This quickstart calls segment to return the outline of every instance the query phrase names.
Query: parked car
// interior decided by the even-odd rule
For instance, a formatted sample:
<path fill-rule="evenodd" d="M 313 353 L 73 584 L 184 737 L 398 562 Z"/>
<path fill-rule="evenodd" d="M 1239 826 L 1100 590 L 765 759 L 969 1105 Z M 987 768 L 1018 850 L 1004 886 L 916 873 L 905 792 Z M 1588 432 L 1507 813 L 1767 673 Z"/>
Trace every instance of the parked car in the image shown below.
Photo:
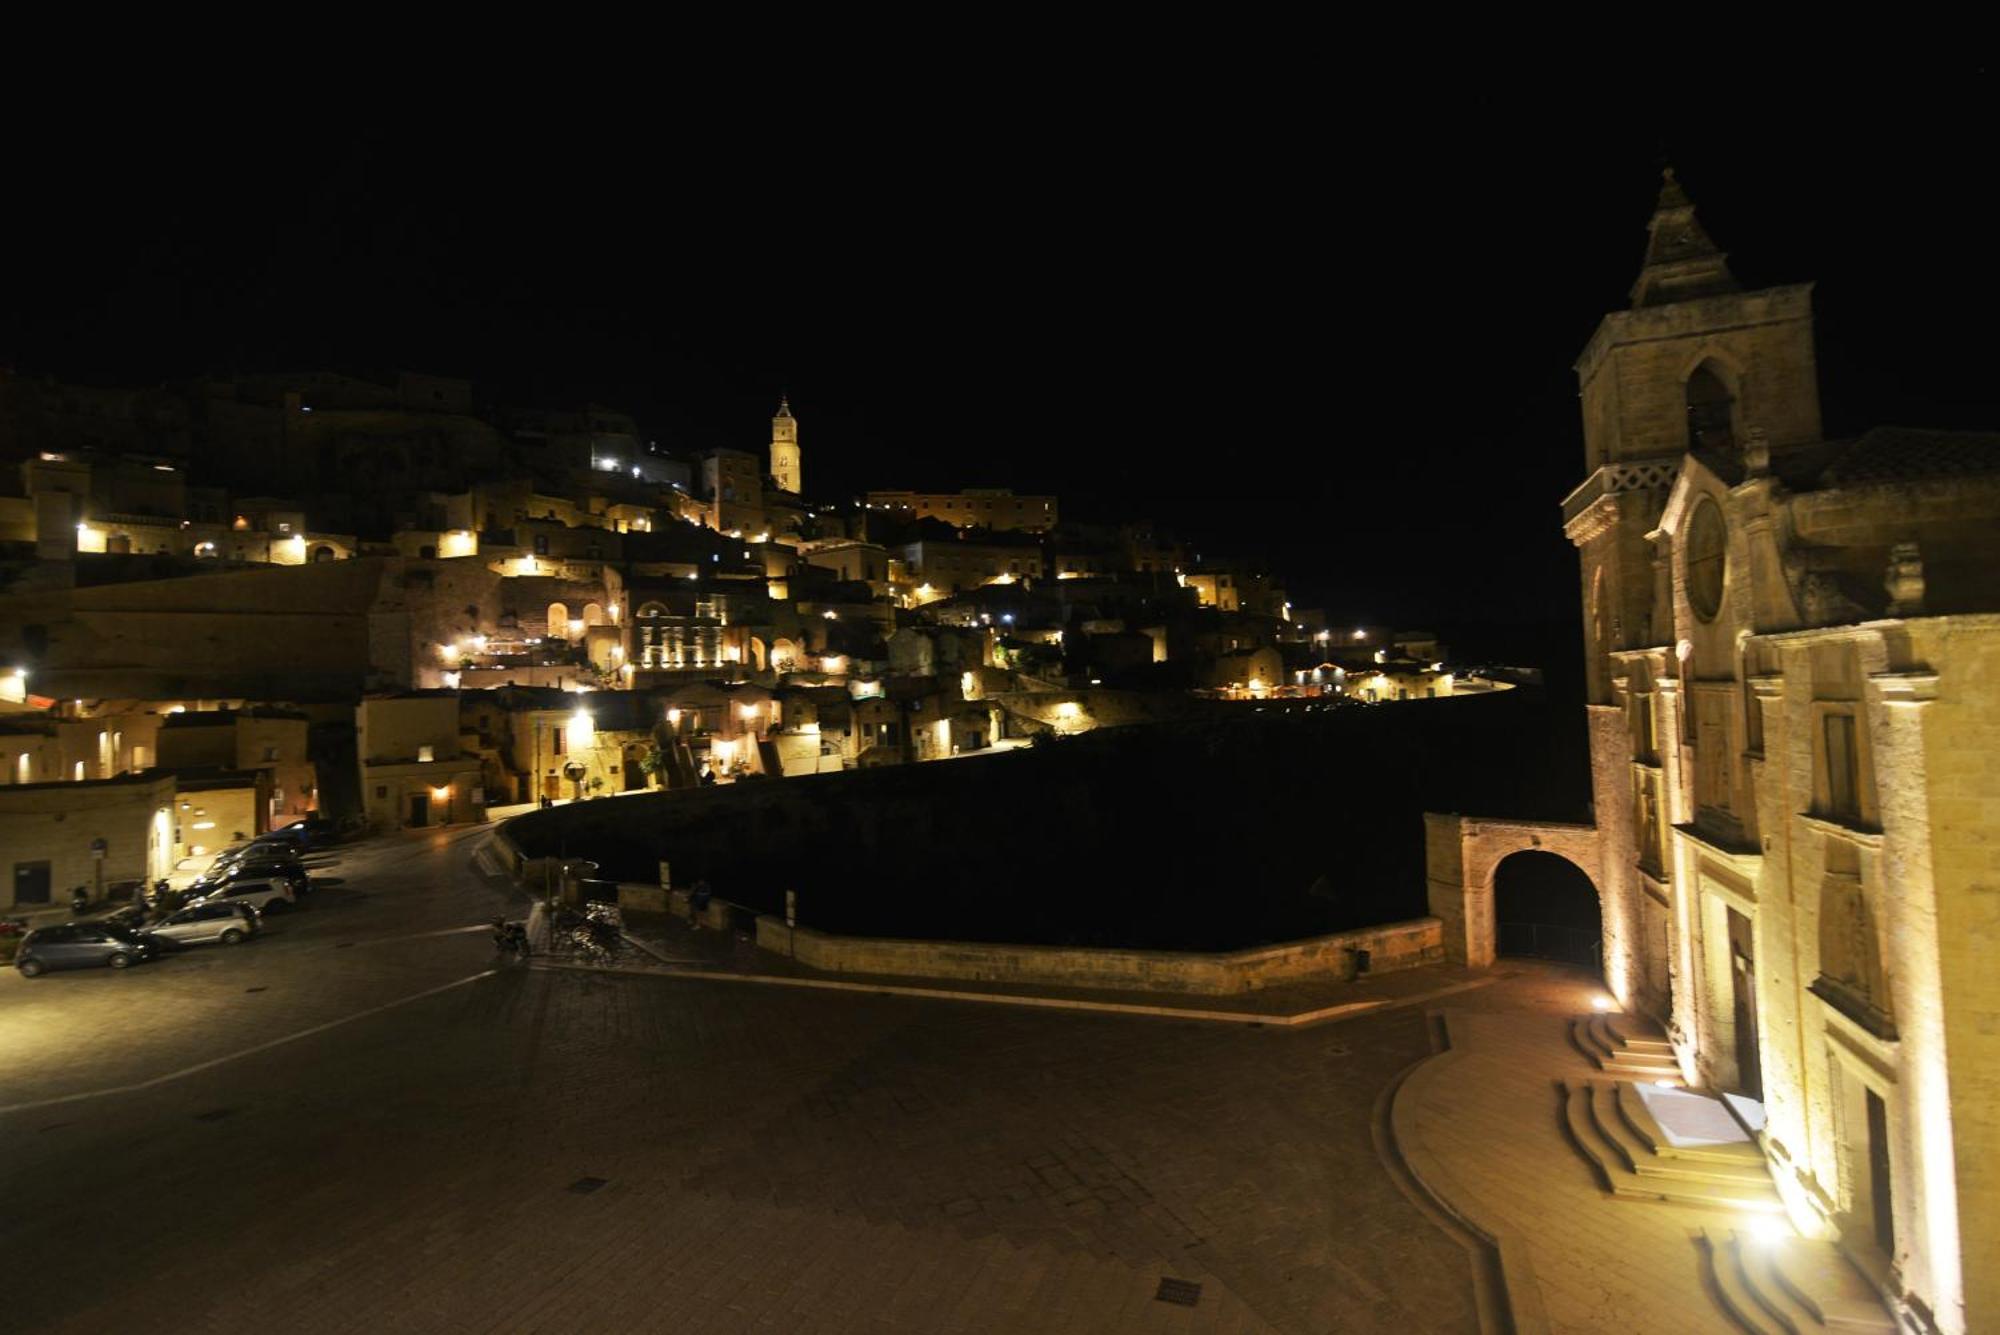
<path fill-rule="evenodd" d="M 190 891 L 197 896 L 210 889 L 248 878 L 285 880 L 298 893 L 309 893 L 311 889 L 310 876 L 305 867 L 295 859 L 280 855 L 251 855 L 225 863 L 220 860 L 192 881 Z"/>
<path fill-rule="evenodd" d="M 273 846 L 299 851 L 316 847 L 331 841 L 333 832 L 330 823 L 315 814 L 303 820 L 278 827 L 251 840 L 252 846 Z"/>
<path fill-rule="evenodd" d="M 215 902 L 248 904 L 262 913 L 287 910 L 295 906 L 297 897 L 291 884 L 286 879 L 247 877 L 207 889 L 189 907 Z"/>
<path fill-rule="evenodd" d="M 23 940 L 16 955 L 15 966 L 24 976 L 35 977 L 47 970 L 99 966 L 122 968 L 157 956 L 159 945 L 143 936 L 121 928 L 98 923 L 68 923 L 32 930 Z"/>
<path fill-rule="evenodd" d="M 222 899 L 194 905 L 165 916 L 145 929 L 146 934 L 179 944 L 219 941 L 224 944 L 237 944 L 261 931 L 260 913 L 255 906 L 244 900 Z"/>

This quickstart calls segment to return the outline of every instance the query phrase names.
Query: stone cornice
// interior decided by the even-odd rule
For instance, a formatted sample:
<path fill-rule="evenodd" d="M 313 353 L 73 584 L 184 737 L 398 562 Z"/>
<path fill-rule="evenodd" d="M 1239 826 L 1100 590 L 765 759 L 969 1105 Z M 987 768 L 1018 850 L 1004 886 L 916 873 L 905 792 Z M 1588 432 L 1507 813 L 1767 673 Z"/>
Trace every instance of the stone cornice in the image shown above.
<path fill-rule="evenodd" d="M 1926 668 L 1906 671 L 1870 673 L 1869 680 L 1885 704 L 1912 707 L 1930 703 L 1937 698 L 1939 674 Z"/>
<path fill-rule="evenodd" d="M 1589 382 L 1611 347 L 1713 334 L 1810 318 L 1811 282 L 1743 292 L 1715 294 L 1686 301 L 1610 312 L 1603 318 L 1573 366 L 1581 382 Z M 1738 308 L 1734 318 L 1700 318 L 1720 315 L 1729 304 Z"/>

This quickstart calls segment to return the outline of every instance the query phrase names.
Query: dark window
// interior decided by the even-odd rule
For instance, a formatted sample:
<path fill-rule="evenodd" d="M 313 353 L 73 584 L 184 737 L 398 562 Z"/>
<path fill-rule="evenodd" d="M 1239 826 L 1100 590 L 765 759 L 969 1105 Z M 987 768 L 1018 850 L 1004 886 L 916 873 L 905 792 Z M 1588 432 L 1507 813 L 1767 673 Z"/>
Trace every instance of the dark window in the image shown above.
<path fill-rule="evenodd" d="M 1734 450 L 1734 399 L 1725 383 L 1710 365 L 1704 364 L 1689 377 L 1685 392 L 1689 450 Z"/>
<path fill-rule="evenodd" d="M 1856 746 L 1855 719 L 1852 714 L 1828 714 L 1824 720 L 1825 745 L 1827 764 L 1829 815 L 1850 822 L 1858 822 L 1861 814 L 1859 803 L 1859 758 Z"/>
<path fill-rule="evenodd" d="M 47 860 L 14 863 L 14 900 L 15 904 L 48 903 L 50 898 L 52 864 Z"/>

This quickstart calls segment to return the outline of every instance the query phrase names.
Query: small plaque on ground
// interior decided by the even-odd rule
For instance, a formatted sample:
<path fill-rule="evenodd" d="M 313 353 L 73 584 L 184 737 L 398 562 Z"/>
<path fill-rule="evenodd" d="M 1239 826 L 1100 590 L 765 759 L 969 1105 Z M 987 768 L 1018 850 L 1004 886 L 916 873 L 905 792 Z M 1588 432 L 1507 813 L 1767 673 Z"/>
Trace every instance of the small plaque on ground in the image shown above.
<path fill-rule="evenodd" d="M 1191 1307 L 1197 1305 L 1202 1291 L 1202 1284 L 1195 1282 L 1172 1278 L 1161 1278 L 1155 1300 Z"/>
<path fill-rule="evenodd" d="M 580 1194 L 588 1194 L 596 1191 L 608 1183 L 608 1179 L 591 1176 L 586 1176 L 578 1179 L 569 1185 L 568 1190 L 573 1193 Z"/>

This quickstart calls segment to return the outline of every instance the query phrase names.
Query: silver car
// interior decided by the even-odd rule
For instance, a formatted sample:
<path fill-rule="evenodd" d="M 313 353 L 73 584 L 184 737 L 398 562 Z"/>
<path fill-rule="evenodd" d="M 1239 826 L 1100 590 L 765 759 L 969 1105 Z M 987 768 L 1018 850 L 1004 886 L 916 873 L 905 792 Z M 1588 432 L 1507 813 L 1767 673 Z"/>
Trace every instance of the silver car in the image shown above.
<path fill-rule="evenodd" d="M 261 929 L 258 910 L 247 902 L 218 900 L 196 904 L 173 913 L 144 929 L 147 934 L 180 944 L 216 941 L 226 944 L 236 944 L 258 933 Z"/>
<path fill-rule="evenodd" d="M 189 907 L 210 904 L 248 904 L 263 913 L 287 910 L 295 906 L 296 896 L 290 882 L 281 879 L 243 878 L 207 891 Z"/>

